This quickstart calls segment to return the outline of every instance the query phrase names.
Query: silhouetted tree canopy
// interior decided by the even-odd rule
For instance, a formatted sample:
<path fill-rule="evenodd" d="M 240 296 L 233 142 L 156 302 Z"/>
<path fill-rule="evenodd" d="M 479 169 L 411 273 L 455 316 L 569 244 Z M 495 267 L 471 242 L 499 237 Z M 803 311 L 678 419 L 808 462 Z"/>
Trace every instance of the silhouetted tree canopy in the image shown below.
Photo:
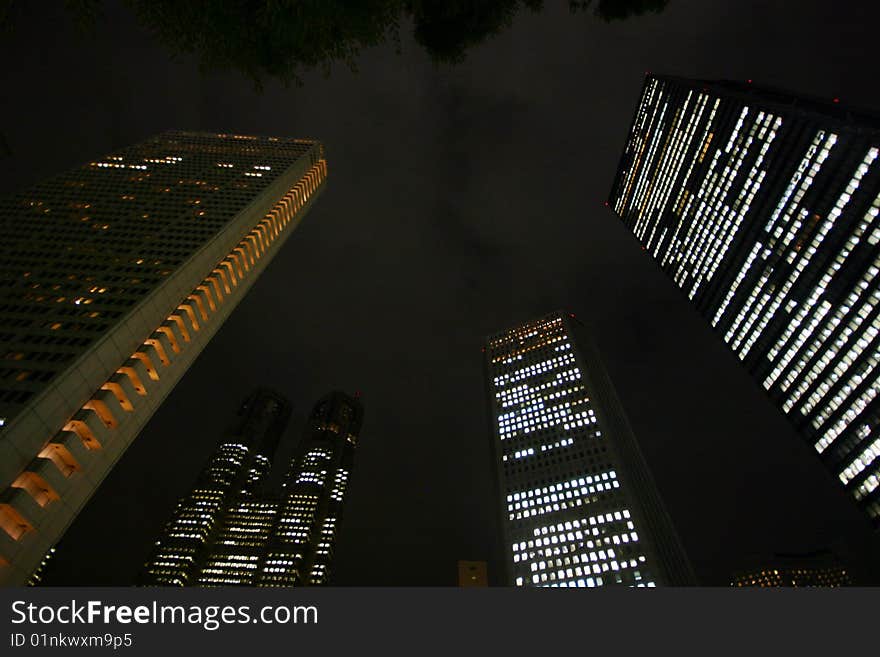
<path fill-rule="evenodd" d="M 399 28 L 402 21 L 412 20 L 415 39 L 437 63 L 457 63 L 463 60 L 468 50 L 507 29 L 522 8 L 540 12 L 544 5 L 543 0 L 125 0 L 138 19 L 166 47 L 174 53 L 191 53 L 198 57 L 204 69 L 237 69 L 260 86 L 265 77 L 298 82 L 301 71 L 319 67 L 328 73 L 333 62 L 341 62 L 355 70 L 357 54 L 364 48 L 381 44 L 390 39 L 399 44 Z M 612 21 L 666 9 L 669 0 L 568 0 L 571 12 L 589 10 L 601 20 Z M 65 0 L 65 5 L 80 28 L 92 29 L 100 15 L 102 0 Z M 8 28 L 14 20 L 16 1 L 0 0 L 0 26 Z"/>
<path fill-rule="evenodd" d="M 669 0 L 599 0 L 596 4 L 594 11 L 595 15 L 607 22 L 618 20 L 623 20 L 632 16 L 636 16 L 648 13 L 660 13 L 668 6 Z M 570 0 L 569 5 L 572 11 L 584 10 L 589 8 L 594 4 L 592 0 Z"/>
<path fill-rule="evenodd" d="M 542 8 L 542 0 L 496 0 L 492 2 L 475 2 L 471 0 L 413 0 L 405 7 L 413 19 L 415 40 L 426 49 L 436 62 L 456 63 L 463 60 L 467 49 L 497 34 L 512 24 L 513 19 L 523 5 L 536 12 Z"/>
<path fill-rule="evenodd" d="M 321 67 L 327 70 L 334 61 L 342 61 L 354 69 L 355 57 L 362 48 L 381 44 L 390 36 L 396 38 L 396 31 L 403 4 L 398 0 L 225 0 L 128 0 L 139 20 L 149 28 L 164 45 L 177 52 L 189 52 L 197 54 L 205 68 L 233 68 L 241 71 L 258 83 L 266 76 L 284 80 L 297 79 L 299 69 Z"/>

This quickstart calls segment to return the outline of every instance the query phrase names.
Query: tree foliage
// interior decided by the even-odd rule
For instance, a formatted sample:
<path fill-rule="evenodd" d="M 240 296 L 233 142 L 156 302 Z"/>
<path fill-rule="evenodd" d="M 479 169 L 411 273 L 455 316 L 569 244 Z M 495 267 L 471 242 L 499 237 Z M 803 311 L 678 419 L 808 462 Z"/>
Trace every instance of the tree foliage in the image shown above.
<path fill-rule="evenodd" d="M 438 65 L 462 62 L 468 50 L 507 29 L 521 10 L 540 11 L 544 5 L 543 0 L 125 0 L 139 21 L 173 54 L 195 54 L 204 69 L 233 69 L 242 72 L 259 87 L 266 78 L 300 82 L 300 73 L 317 67 L 328 73 L 333 63 L 341 63 L 355 70 L 358 55 L 363 49 L 392 41 L 399 45 L 399 28 L 404 21 L 412 21 L 415 39 Z M 568 0 L 569 9 L 573 12 L 589 10 L 602 21 L 614 21 L 666 9 L 667 0 Z M 80 28 L 93 28 L 101 13 L 102 0 L 65 0 L 64 5 Z M 16 0 L 0 0 L 0 26 L 8 27 L 14 19 Z"/>
<path fill-rule="evenodd" d="M 538 12 L 542 7 L 542 0 L 496 0 L 492 2 L 475 2 L 471 0 L 413 0 L 407 3 L 406 9 L 413 19 L 415 40 L 422 45 L 436 62 L 458 63 L 463 60 L 468 49 L 499 33 L 512 24 L 514 18 L 523 6 Z"/>
<path fill-rule="evenodd" d="M 625 19 L 647 13 L 660 13 L 668 6 L 669 0 L 599 0 L 594 9 L 594 14 L 606 22 Z M 589 9 L 593 4 L 593 0 L 570 0 L 569 5 L 573 12 Z"/>
<path fill-rule="evenodd" d="M 320 67 L 327 71 L 333 62 L 343 62 L 354 69 L 356 56 L 363 48 L 381 44 L 389 37 L 397 38 L 398 21 L 403 5 L 399 0 L 224 0 L 128 0 L 138 19 L 151 30 L 161 43 L 173 51 L 198 54 L 204 68 L 238 69 L 259 84 L 266 77 L 297 81 L 300 70 Z"/>

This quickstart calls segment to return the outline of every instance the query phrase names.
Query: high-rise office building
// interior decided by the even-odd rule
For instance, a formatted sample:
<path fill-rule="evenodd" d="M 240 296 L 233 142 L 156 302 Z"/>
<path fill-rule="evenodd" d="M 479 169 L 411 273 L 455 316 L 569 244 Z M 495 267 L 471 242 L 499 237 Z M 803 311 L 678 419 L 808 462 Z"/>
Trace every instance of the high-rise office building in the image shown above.
<path fill-rule="evenodd" d="M 323 186 L 327 170 L 322 145 L 313 141 L 171 131 L 98 159 L 29 190 L 0 201 L 0 344 L 0 584 L 23 584 L 49 548 L 53 546 L 111 468 L 298 224 Z"/>
<path fill-rule="evenodd" d="M 185 586 L 279 586 L 322 585 L 330 582 L 333 556 L 363 414 L 359 400 L 335 391 L 319 401 L 310 415 L 306 431 L 291 460 L 279 494 L 266 485 L 276 447 L 290 412 L 283 398 L 264 390 L 251 396 L 240 411 L 242 419 L 219 446 L 188 497 L 181 500 L 158 541 L 142 575 L 142 583 L 150 585 Z"/>
<path fill-rule="evenodd" d="M 267 586 L 281 586 L 297 584 L 318 585 L 329 583 L 335 547 L 353 464 L 354 455 L 363 422 L 363 408 L 358 398 L 334 391 L 319 401 L 311 412 L 305 433 L 289 466 L 283 486 L 277 526 L 271 537 L 263 582 Z"/>
<path fill-rule="evenodd" d="M 776 554 L 773 559 L 744 570 L 735 575 L 730 583 L 732 587 L 816 587 L 831 588 L 851 586 L 852 581 L 844 564 L 832 553 L 824 551 L 799 554 Z"/>
<path fill-rule="evenodd" d="M 572 315 L 557 312 L 488 337 L 485 350 L 489 404 L 508 583 L 512 585 L 565 587 L 690 585 L 696 581 L 596 349 L 584 327 Z"/>
<path fill-rule="evenodd" d="M 251 394 L 243 403 L 234 424 L 223 438 L 198 479 L 191 493 L 180 501 L 157 543 L 144 575 L 145 582 L 158 585 L 182 586 L 199 584 L 202 578 L 210 582 L 254 584 L 260 552 L 277 515 L 277 504 L 260 499 L 278 444 L 290 418 L 291 406 L 286 399 L 272 391 L 260 389 Z"/>
<path fill-rule="evenodd" d="M 647 76 L 608 203 L 672 280 L 680 287 L 870 517 L 875 527 L 880 527 L 880 366 L 880 162 L 880 118 L 830 101 L 806 98 L 745 83 L 689 80 L 665 76 Z"/>

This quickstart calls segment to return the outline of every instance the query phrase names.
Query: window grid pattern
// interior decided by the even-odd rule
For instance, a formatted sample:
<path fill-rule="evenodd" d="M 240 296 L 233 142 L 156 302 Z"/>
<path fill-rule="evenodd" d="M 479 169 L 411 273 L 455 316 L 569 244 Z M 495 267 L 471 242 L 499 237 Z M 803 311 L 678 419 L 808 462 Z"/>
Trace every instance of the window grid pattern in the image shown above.
<path fill-rule="evenodd" d="M 233 438 L 222 443 L 202 474 L 199 487 L 180 504 L 168 525 L 146 570 L 146 582 L 151 584 L 212 586 L 235 585 L 274 587 L 328 584 L 332 573 L 332 563 L 353 457 L 353 452 L 360 430 L 362 411 L 357 401 L 341 393 L 333 393 L 317 404 L 309 421 L 307 432 L 290 462 L 280 494 L 264 489 L 276 444 L 270 440 L 246 441 L 239 437 L 260 432 L 255 423 L 247 419 Z M 277 425 L 272 436 L 280 435 Z"/>
<path fill-rule="evenodd" d="M 112 154 L 37 185 L 26 191 L 0 199 L 0 230 L 5 238 L 0 246 L 0 316 L 4 328 L 0 333 L 0 417 L 7 421 L 93 343 L 129 313 L 131 309 L 234 218 L 236 214 L 292 164 L 313 150 L 315 141 L 285 139 L 251 139 L 233 135 L 169 132 Z M 219 155 L 230 161 L 228 169 L 217 165 Z M 253 178 L 244 174 L 258 170 L 262 177 Z"/>
<path fill-rule="evenodd" d="M 688 296 L 870 517 L 880 528 L 880 454 L 877 449 L 880 378 L 880 220 L 880 121 L 839 106 L 736 83 L 694 81 L 662 76 L 648 76 L 608 203 L 662 268 Z M 705 137 L 690 140 L 691 132 Z"/>
<path fill-rule="evenodd" d="M 108 439 L 118 429 L 126 413 L 130 413 L 142 402 L 137 398 L 149 396 L 142 378 L 160 382 L 162 369 L 174 367 L 175 356 L 185 350 L 190 339 L 187 325 L 194 334 L 215 317 L 229 297 L 232 288 L 236 287 L 253 271 L 253 267 L 306 203 L 319 186 L 326 169 L 323 159 L 312 168 L 304 178 L 284 196 L 262 221 L 258 223 L 200 285 L 182 301 L 176 312 L 171 314 L 116 373 L 112 379 L 103 385 L 61 431 L 74 434 L 88 451 L 98 451 L 103 447 L 97 435 L 109 432 Z M 80 464 L 61 443 L 64 437 L 56 437 L 46 449 L 53 448 L 58 458 L 51 459 L 66 478 L 80 469 Z M 235 471 L 234 457 L 230 456 L 228 461 L 218 461 L 215 477 L 224 478 L 222 468 L 230 468 L 227 477 Z M 10 508 L 0 504 L 0 520 L 4 529 L 10 524 L 21 524 L 18 520 L 9 523 Z M 257 477 L 267 463 L 258 461 L 253 465 L 252 477 Z M 12 482 L 11 488 L 21 488 L 33 494 L 32 489 L 21 485 L 22 478 Z M 60 498 L 46 483 L 44 489 L 50 491 L 52 499 Z M 230 272 L 228 278 L 223 273 L 223 268 Z M 227 450 L 242 449 L 228 445 Z M 16 535 L 16 540 L 26 532 Z M 44 456 L 45 450 L 36 456 Z"/>
<path fill-rule="evenodd" d="M 168 586 L 255 584 L 262 558 L 262 550 L 274 528 L 279 510 L 277 500 L 266 499 L 259 493 L 270 471 L 272 455 L 289 416 L 289 404 L 279 396 L 267 391 L 257 391 L 244 402 L 239 412 L 240 422 L 219 445 L 201 473 L 192 492 L 180 501 L 159 538 L 141 576 L 144 584 Z"/>
<path fill-rule="evenodd" d="M 322 186 L 327 170 L 322 147 L 315 141 L 171 132 L 99 159 L 20 194 L 0 200 L 4 258 L 0 270 L 0 316 L 5 321 L 0 340 L 0 438 L 13 441 L 15 459 L 5 462 L 0 507 L 0 564 L 14 563 L 15 569 L 0 569 L 0 578 L 20 578 L 35 554 L 24 543 L 44 545 L 72 519 L 71 507 L 54 503 L 75 491 L 93 487 L 130 440 L 133 428 L 153 406 L 140 398 L 165 394 L 220 324 L 280 244 L 279 237 L 302 217 L 302 211 Z M 42 444 L 29 425 L 48 406 L 57 411 L 55 386 L 86 402 L 48 434 Z M 218 235 L 229 241 L 231 225 L 239 242 L 221 261 L 212 264 L 203 257 Z M 93 392 L 73 391 L 84 376 L 77 369 L 94 374 L 96 363 L 102 370 L 109 364 L 119 364 Z M 257 197 L 265 205 L 277 199 L 265 215 L 246 226 L 243 213 Z M 203 280 L 177 302 L 177 281 L 204 275 Z M 131 337 L 144 340 L 129 357 L 115 353 Z M 279 189 L 281 180 L 291 180 L 293 171 L 304 171 L 287 191 Z M 265 463 L 254 462 L 251 477 L 257 479 Z M 142 334 L 142 317 L 157 322 Z"/>
<path fill-rule="evenodd" d="M 488 338 L 486 350 L 491 404 L 502 491 L 508 555 L 512 565 L 513 583 L 518 586 L 583 587 L 618 585 L 653 587 L 656 583 L 618 475 L 618 465 L 607 445 L 576 356 L 577 348 L 570 336 L 561 313 L 556 313 Z"/>

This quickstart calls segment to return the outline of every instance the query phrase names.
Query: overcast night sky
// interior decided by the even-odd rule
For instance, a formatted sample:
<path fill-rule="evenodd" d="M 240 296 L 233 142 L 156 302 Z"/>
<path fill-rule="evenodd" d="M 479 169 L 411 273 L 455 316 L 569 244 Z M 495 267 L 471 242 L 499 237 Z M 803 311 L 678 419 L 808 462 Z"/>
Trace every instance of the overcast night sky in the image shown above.
<path fill-rule="evenodd" d="M 0 42 L 6 68 L 0 122 L 9 153 L 0 153 L 0 193 L 10 193 L 169 128 L 317 138 L 325 144 L 330 171 L 327 188 L 298 229 L 104 482 L 60 545 L 55 583 L 130 585 L 178 498 L 187 492 L 243 397 L 256 385 L 274 386 L 296 407 L 286 435 L 288 449 L 301 433 L 311 404 L 331 389 L 361 392 L 366 415 L 334 570 L 338 585 L 454 585 L 458 559 L 490 560 L 491 578 L 498 581 L 498 535 L 481 353 L 484 336 L 563 307 L 591 325 L 613 381 L 700 581 L 722 585 L 742 562 L 777 552 L 833 548 L 875 584 L 879 579 L 880 537 L 726 347 L 604 204 L 647 71 L 700 78 L 743 79 L 880 110 L 880 87 L 862 71 L 874 63 L 879 8 L 859 1 L 774 3 L 757 0 L 672 0 L 664 12 L 606 24 L 588 12 L 571 15 L 566 3 L 548 0 L 540 13 L 520 12 L 511 28 L 472 49 L 458 66 L 437 66 L 413 39 L 411 25 L 401 25 L 401 54 L 391 43 L 361 52 L 357 73 L 335 64 L 329 76 L 307 72 L 300 87 L 267 81 L 262 94 L 237 71 L 201 72 L 194 56 L 172 57 L 124 7 L 107 2 L 92 34 L 84 36 L 58 3 L 28 3 Z"/>

